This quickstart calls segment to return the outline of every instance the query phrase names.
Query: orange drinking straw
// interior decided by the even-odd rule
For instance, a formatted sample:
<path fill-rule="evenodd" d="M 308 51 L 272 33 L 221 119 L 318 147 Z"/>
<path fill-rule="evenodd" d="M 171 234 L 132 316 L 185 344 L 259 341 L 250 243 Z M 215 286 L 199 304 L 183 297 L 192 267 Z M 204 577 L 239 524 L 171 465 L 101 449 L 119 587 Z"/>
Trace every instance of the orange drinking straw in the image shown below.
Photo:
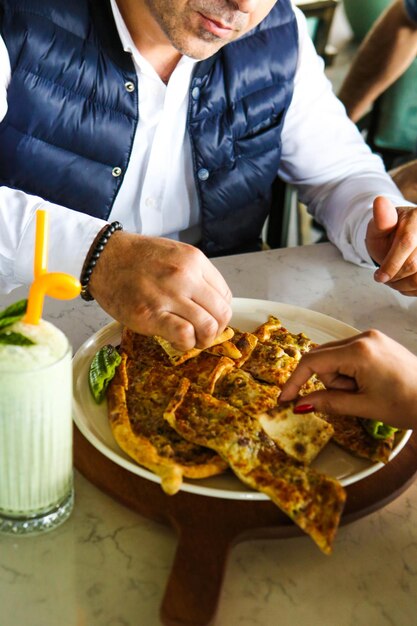
<path fill-rule="evenodd" d="M 35 278 L 47 272 L 48 245 L 49 241 L 48 214 L 45 210 L 37 210 L 36 215 L 36 227 L 35 244 L 34 267 L 34 274 Z"/>
<path fill-rule="evenodd" d="M 34 280 L 29 291 L 28 304 L 26 314 L 23 320 L 26 323 L 37 325 L 42 317 L 43 305 L 45 295 L 60 299 L 71 299 L 79 295 L 81 288 L 80 282 L 74 277 L 68 274 L 56 272 L 47 272 L 48 242 L 49 229 L 48 228 L 48 213 L 44 210 L 37 210 L 36 217 L 35 253 L 34 258 Z"/>

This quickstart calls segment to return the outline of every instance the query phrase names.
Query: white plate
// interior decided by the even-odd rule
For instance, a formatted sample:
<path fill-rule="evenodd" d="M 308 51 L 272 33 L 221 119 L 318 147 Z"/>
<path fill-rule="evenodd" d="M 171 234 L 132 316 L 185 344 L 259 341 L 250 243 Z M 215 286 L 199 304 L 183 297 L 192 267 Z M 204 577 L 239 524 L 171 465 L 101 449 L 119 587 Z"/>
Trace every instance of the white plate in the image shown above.
<path fill-rule="evenodd" d="M 151 472 L 138 465 L 120 449 L 113 437 L 107 418 L 107 412 L 105 400 L 100 406 L 94 402 L 88 387 L 88 370 L 92 359 L 97 350 L 106 344 L 118 345 L 121 329 L 118 323 L 112 322 L 96 333 L 80 347 L 73 359 L 74 393 L 73 411 L 75 423 L 87 440 L 109 459 L 135 474 L 154 482 L 160 482 L 159 478 Z M 240 298 L 234 298 L 233 303 L 233 316 L 231 324 L 240 330 L 251 331 L 267 320 L 268 315 L 275 315 L 292 332 L 297 333 L 302 331 L 314 341 L 318 343 L 347 337 L 358 332 L 355 328 L 326 315 L 299 307 L 270 301 Z M 330 442 L 323 450 L 313 464 L 316 469 L 336 478 L 345 486 L 361 480 L 382 468 L 383 463 L 373 463 L 366 460 L 357 458 Z M 195 481 L 185 479 L 182 487 L 183 491 L 207 496 L 232 499 L 267 500 L 267 496 L 249 489 L 230 472 L 225 474 Z M 399 436 L 391 455 L 391 459 L 400 451 L 408 440 L 412 431 L 407 431 Z"/>

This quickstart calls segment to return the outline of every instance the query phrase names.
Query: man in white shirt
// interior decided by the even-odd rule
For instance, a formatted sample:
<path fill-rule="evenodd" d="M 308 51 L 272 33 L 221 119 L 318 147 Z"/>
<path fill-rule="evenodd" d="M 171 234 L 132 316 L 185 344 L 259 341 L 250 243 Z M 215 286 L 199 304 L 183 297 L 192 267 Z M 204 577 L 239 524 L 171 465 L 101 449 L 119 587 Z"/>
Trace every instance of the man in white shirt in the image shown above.
<path fill-rule="evenodd" d="M 130 55 L 137 73 L 139 118 L 126 170 L 113 166 L 112 177 L 123 177 L 108 218 L 122 222 L 125 230 L 114 232 L 105 245 L 89 278 L 88 291 L 110 315 L 141 333 L 162 335 L 182 349 L 208 345 L 231 319 L 231 295 L 228 286 L 207 257 L 195 245 L 201 240 L 202 205 L 192 172 L 193 154 L 187 123 L 189 92 L 196 60 L 209 59 L 229 43 L 246 36 L 271 16 L 281 0 L 111 0 L 111 8 L 123 50 Z M 354 125 L 349 122 L 323 73 L 323 62 L 316 56 L 302 14 L 295 9 L 299 35 L 298 52 L 291 103 L 285 112 L 281 138 L 282 147 L 279 175 L 295 184 L 314 217 L 325 226 L 329 238 L 338 246 L 347 260 L 370 267 L 374 261 L 380 265 L 374 278 L 408 295 L 417 295 L 417 214 L 407 204 L 386 173 L 378 157 L 370 154 Z M 107 220 L 83 213 L 4 184 L 0 191 L 0 289 L 6 291 L 32 280 L 31 253 L 34 237 L 34 213 L 41 206 L 49 211 L 51 219 L 49 268 L 79 275 Z M 16 63 L 9 60 L 13 49 L 5 29 L 13 33 L 13 19 L 17 20 L 11 0 L 0 0 L 4 8 L 3 43 L 0 39 L 0 131 L 13 112 L 9 106 Z M 197 175 L 203 183 L 211 173 L 201 167 Z M 243 83 L 251 79 L 242 71 L 232 78 Z M 31 72 L 19 66 L 25 81 L 32 81 Z M 36 112 L 30 125 L 36 140 Z M 126 91 L 134 91 L 134 83 L 126 81 Z M 65 102 L 71 100 L 70 90 L 62 96 Z M 34 89 L 47 88 L 40 79 Z M 18 154 L 25 141 L 16 144 Z M 98 67 L 97 76 L 105 69 Z"/>

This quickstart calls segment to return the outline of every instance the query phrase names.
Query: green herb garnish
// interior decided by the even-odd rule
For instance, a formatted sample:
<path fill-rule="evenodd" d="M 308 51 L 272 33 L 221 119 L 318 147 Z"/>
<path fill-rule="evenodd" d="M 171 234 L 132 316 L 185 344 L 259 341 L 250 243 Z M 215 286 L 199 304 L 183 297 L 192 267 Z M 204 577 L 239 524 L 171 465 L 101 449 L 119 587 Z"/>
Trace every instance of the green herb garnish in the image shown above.
<path fill-rule="evenodd" d="M 14 345 L 25 346 L 35 345 L 35 343 L 30 339 L 19 333 L 11 331 L 8 331 L 0 333 L 0 344 Z"/>
<path fill-rule="evenodd" d="M 363 419 L 362 423 L 365 429 L 373 438 L 382 440 L 387 439 L 393 436 L 398 430 L 398 428 L 393 427 L 384 423 L 380 421 L 376 420 Z"/>
<path fill-rule="evenodd" d="M 117 349 L 110 345 L 105 345 L 96 353 L 90 365 L 89 372 L 89 386 L 92 394 L 97 404 L 101 403 L 103 401 L 107 387 L 114 376 L 118 365 L 119 365 L 122 359 Z"/>
<path fill-rule="evenodd" d="M 23 316 L 13 316 L 15 317 L 9 316 L 11 317 L 0 318 L 0 332 L 4 330 L 4 329 L 21 320 Z"/>
<path fill-rule="evenodd" d="M 23 299 L 12 304 L 2 311 L 0 313 L 0 344 L 4 344 L 25 346 L 34 345 L 34 342 L 20 333 L 8 331 L 6 329 L 13 324 L 21 320 L 26 312 L 28 299 Z"/>
<path fill-rule="evenodd" d="M 2 311 L 0 311 L 0 320 L 2 323 L 9 318 L 13 320 L 10 324 L 22 318 L 26 312 L 27 306 L 27 299 L 23 299 L 12 304 Z"/>

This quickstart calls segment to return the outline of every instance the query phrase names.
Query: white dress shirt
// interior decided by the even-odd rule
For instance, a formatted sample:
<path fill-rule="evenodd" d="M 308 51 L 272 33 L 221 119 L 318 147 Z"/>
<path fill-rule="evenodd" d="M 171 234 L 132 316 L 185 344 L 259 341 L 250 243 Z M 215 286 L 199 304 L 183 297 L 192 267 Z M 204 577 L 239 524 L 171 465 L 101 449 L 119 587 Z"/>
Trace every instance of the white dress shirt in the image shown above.
<path fill-rule="evenodd" d="M 356 128 L 346 117 L 343 106 L 333 94 L 331 85 L 323 73 L 323 62 L 316 54 L 307 30 L 305 19 L 300 10 L 295 8 L 299 29 L 299 56 L 292 102 L 286 117 L 282 134 L 282 158 L 279 174 L 298 188 L 300 196 L 316 219 L 325 226 L 328 236 L 340 249 L 345 259 L 360 264 L 371 264 L 364 242 L 366 227 L 371 215 L 372 201 L 376 195 L 386 195 L 397 205 L 407 204 L 385 171 L 381 160 L 370 152 Z M 131 53 L 138 77 L 140 100 L 140 119 L 129 164 L 109 219 L 121 221 L 125 229 L 149 235 L 173 237 L 193 243 L 198 242 L 200 215 L 192 169 L 191 150 L 186 125 L 189 86 L 195 61 L 183 56 L 166 86 L 135 46 L 114 0 L 112 0 L 113 13 L 124 50 Z M 49 270 L 68 272 L 78 277 L 85 257 L 95 236 L 106 222 L 13 189 L 0 186 L 0 294 L 33 280 L 33 258 L 36 208 L 47 208 L 50 218 Z M 7 90 L 11 73 L 9 57 L 4 42 L 0 39 L 0 121 L 7 112 Z"/>

